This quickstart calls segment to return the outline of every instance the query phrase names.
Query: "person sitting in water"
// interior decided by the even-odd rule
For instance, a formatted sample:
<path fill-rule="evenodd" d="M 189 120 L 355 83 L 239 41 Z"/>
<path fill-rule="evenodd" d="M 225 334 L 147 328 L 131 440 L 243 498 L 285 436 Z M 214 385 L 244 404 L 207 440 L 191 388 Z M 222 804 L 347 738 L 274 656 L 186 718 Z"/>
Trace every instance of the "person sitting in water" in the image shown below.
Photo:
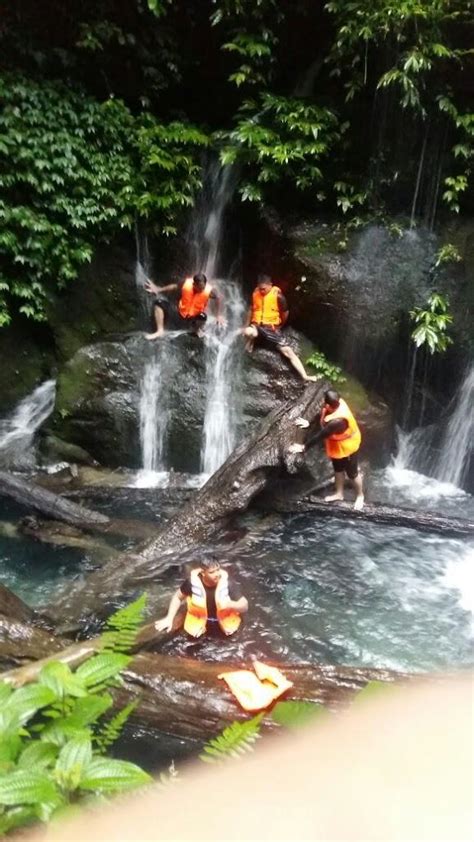
<path fill-rule="evenodd" d="M 247 325 L 239 331 L 243 335 L 247 338 L 246 349 L 251 352 L 256 341 L 278 352 L 287 359 L 303 380 L 308 381 L 316 381 L 318 377 L 308 375 L 300 359 L 288 343 L 281 330 L 288 320 L 289 310 L 286 300 L 280 289 L 272 283 L 271 277 L 265 274 L 260 274 L 257 281 L 257 285 L 252 295 L 252 302 L 248 314 Z"/>
<path fill-rule="evenodd" d="M 167 615 L 155 623 L 155 628 L 159 631 L 171 632 L 174 620 L 183 602 L 187 600 L 187 609 L 184 625 L 185 632 L 198 639 L 206 632 L 213 632 L 219 630 L 226 636 L 234 634 L 241 624 L 241 615 L 248 611 L 248 601 L 234 584 L 229 582 L 228 573 L 222 569 L 218 560 L 213 558 L 202 562 L 200 566 L 192 570 L 189 576 L 174 594 L 170 602 Z"/>
<path fill-rule="evenodd" d="M 294 444 L 289 447 L 291 452 L 302 452 L 320 440 L 324 440 L 327 456 L 331 459 L 335 477 L 335 493 L 325 497 L 328 502 L 344 500 L 344 491 L 345 475 L 346 473 L 356 493 L 354 510 L 362 510 L 364 503 L 364 497 L 362 479 L 358 465 L 358 454 L 361 442 L 361 434 L 357 422 L 348 405 L 335 390 L 327 390 L 324 396 L 325 403 L 321 412 L 320 420 L 321 428 L 309 437 L 304 444 Z M 301 427 L 308 427 L 309 423 L 306 419 L 298 418 L 295 423 Z"/>
<path fill-rule="evenodd" d="M 165 321 L 172 321 L 177 328 L 188 329 L 199 336 L 207 319 L 206 310 L 210 299 L 216 302 L 216 319 L 219 324 L 224 324 L 224 319 L 222 313 L 222 299 L 208 281 L 204 273 L 199 273 L 180 282 L 159 287 L 148 279 L 144 285 L 145 290 L 150 294 L 157 296 L 163 293 L 179 292 L 179 298 L 176 306 L 171 305 L 167 298 L 156 298 L 153 303 L 153 311 L 156 330 L 152 333 L 146 335 L 147 339 L 151 340 L 161 337 L 164 333 Z"/>

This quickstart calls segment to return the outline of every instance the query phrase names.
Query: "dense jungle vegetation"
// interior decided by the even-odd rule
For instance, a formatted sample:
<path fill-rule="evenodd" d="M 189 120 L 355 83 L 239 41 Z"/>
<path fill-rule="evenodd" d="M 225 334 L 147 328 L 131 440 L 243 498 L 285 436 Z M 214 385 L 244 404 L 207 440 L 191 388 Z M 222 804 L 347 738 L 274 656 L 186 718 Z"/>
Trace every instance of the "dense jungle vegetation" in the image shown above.
<path fill-rule="evenodd" d="M 405 211 L 431 227 L 441 213 L 473 209 L 468 187 L 472 166 L 473 113 L 469 112 L 473 80 L 472 7 L 470 0 L 290 0 L 147 0 L 82 2 L 80 6 L 57 0 L 18 0 L 4 8 L 0 28 L 2 63 L 0 82 L 0 325 L 7 325 L 18 311 L 35 320 L 46 320 L 50 293 L 70 282 L 91 258 L 95 245 L 144 218 L 155 234 L 172 235 L 177 231 L 200 183 L 204 150 L 209 148 L 237 167 L 241 200 L 357 220 Z"/>

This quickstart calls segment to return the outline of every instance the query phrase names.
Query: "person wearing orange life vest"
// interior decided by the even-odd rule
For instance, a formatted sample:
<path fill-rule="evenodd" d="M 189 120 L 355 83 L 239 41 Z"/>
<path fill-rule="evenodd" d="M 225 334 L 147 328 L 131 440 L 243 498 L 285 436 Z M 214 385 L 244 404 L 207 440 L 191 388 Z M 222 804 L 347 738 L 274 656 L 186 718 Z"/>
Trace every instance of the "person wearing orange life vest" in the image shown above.
<path fill-rule="evenodd" d="M 308 375 L 300 359 L 288 343 L 281 330 L 288 320 L 289 312 L 286 300 L 279 287 L 273 285 L 271 278 L 265 274 L 258 275 L 257 285 L 252 295 L 252 300 L 247 319 L 247 325 L 238 332 L 247 338 L 246 349 L 252 352 L 255 341 L 277 351 L 287 359 L 303 380 L 308 381 L 316 381 L 317 377 Z"/>
<path fill-rule="evenodd" d="M 325 501 L 342 501 L 344 497 L 345 473 L 353 485 L 356 495 L 354 510 L 362 510 L 364 503 L 364 496 L 361 476 L 358 466 L 358 453 L 361 442 L 361 434 L 356 420 L 348 405 L 335 390 L 327 390 L 324 396 L 325 401 L 320 418 L 321 429 L 308 437 L 304 445 L 296 444 L 290 446 L 290 452 L 302 452 L 320 440 L 324 440 L 327 455 L 331 459 L 335 476 L 335 493 L 325 497 Z M 298 418 L 295 423 L 299 426 L 304 428 L 310 425 L 306 419 Z"/>
<path fill-rule="evenodd" d="M 146 334 L 147 339 L 151 340 L 161 337 L 164 333 L 165 322 L 172 323 L 178 329 L 182 328 L 189 329 L 199 336 L 207 318 L 206 310 L 210 300 L 214 300 L 216 304 L 216 319 L 219 324 L 224 324 L 224 319 L 222 313 L 222 300 L 203 273 L 199 273 L 176 284 L 170 284 L 160 287 L 154 284 L 151 280 L 147 280 L 144 287 L 147 292 L 156 296 L 162 293 L 179 292 L 179 297 L 176 308 L 172 308 L 169 301 L 165 298 L 156 298 L 153 303 L 154 320 L 156 329 L 153 333 Z"/>
<path fill-rule="evenodd" d="M 173 595 L 166 616 L 154 624 L 158 631 L 172 631 L 173 622 L 182 604 L 186 599 L 187 607 L 184 628 L 189 635 L 195 638 L 201 637 L 205 632 L 217 632 L 228 636 L 234 634 L 241 625 L 241 615 L 248 611 L 248 603 L 234 583 L 229 582 L 228 573 L 222 569 L 218 560 L 213 558 L 201 562 L 200 566 L 192 570 L 190 575 Z"/>

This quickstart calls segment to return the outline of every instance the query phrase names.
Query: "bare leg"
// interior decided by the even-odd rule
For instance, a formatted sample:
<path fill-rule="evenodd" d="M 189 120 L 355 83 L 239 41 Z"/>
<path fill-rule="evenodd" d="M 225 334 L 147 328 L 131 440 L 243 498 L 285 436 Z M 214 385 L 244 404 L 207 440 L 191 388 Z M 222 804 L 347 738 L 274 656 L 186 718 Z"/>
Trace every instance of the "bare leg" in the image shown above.
<path fill-rule="evenodd" d="M 282 355 L 287 358 L 290 363 L 304 381 L 310 381 L 314 382 L 319 379 L 317 376 L 311 376 L 307 374 L 303 365 L 300 359 L 290 346 L 279 346 L 279 350 Z"/>
<path fill-rule="evenodd" d="M 364 505 L 364 497 L 362 481 L 362 476 L 360 471 L 357 476 L 351 481 L 352 486 L 356 492 L 356 497 L 354 505 L 354 510 L 361 510 Z"/>
<path fill-rule="evenodd" d="M 345 475 L 343 471 L 335 472 L 335 493 L 324 498 L 326 502 L 342 501 L 344 498 L 344 493 Z"/>
<path fill-rule="evenodd" d="M 254 348 L 254 342 L 258 335 L 258 332 L 255 326 L 249 325 L 248 327 L 242 328 L 237 331 L 238 334 L 244 336 L 246 339 L 245 345 L 245 349 L 248 353 L 252 353 Z"/>
<path fill-rule="evenodd" d="M 161 337 L 164 333 L 164 312 L 162 308 L 155 304 L 154 309 L 154 315 L 156 326 L 156 332 L 149 334 L 145 334 L 146 339 L 151 340 Z"/>

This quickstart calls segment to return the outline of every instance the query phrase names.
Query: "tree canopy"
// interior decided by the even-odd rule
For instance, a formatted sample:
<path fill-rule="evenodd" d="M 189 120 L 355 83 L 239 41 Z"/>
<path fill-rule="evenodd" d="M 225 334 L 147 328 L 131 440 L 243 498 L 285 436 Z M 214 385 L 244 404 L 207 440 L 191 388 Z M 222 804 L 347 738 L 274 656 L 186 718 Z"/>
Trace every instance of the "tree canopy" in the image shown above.
<path fill-rule="evenodd" d="M 431 226 L 442 208 L 456 212 L 468 207 L 474 121 L 470 108 L 472 80 L 472 1 L 468 0 L 208 0 L 191 4 L 178 0 L 83 1 L 79 7 L 56 0 L 19 0 L 5 8 L 0 30 L 4 69 L 0 82 L 0 160 L 1 206 L 0 323 L 7 324 L 15 307 L 34 319 L 43 319 L 48 293 L 73 279 L 82 263 L 89 260 L 96 243 L 144 216 L 158 233 L 173 234 L 200 184 L 203 146 L 215 151 L 224 163 L 238 165 L 240 197 L 247 202 L 303 205 L 313 213 L 409 212 Z"/>

